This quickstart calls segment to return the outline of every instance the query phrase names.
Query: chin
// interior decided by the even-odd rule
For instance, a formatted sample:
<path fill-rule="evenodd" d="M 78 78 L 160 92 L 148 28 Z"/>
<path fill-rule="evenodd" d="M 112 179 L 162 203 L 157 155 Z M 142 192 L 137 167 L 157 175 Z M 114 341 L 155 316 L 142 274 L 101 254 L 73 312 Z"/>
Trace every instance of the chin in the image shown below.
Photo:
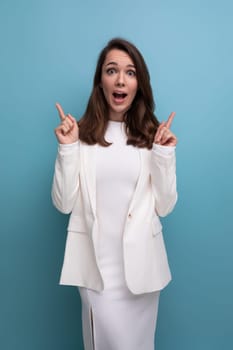
<path fill-rule="evenodd" d="M 112 108 L 112 111 L 117 114 L 117 113 L 122 114 L 124 115 L 130 107 L 131 106 L 127 106 L 127 107 Z"/>

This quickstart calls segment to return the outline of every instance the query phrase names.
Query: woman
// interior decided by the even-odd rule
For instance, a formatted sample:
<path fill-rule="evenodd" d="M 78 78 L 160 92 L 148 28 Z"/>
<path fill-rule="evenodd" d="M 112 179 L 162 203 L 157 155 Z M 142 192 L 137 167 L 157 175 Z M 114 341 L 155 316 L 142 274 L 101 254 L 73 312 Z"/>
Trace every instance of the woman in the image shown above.
<path fill-rule="evenodd" d="M 125 40 L 116 38 L 110 41 L 100 54 L 97 64 L 92 92 L 84 115 L 78 124 L 70 114 L 66 115 L 60 105 L 56 105 L 61 121 L 55 132 L 59 145 L 52 191 L 53 202 L 57 209 L 64 213 L 71 213 L 69 223 L 64 262 L 61 275 L 61 284 L 78 286 L 82 302 L 83 335 L 85 350 L 154 350 L 154 339 L 160 290 L 166 286 L 171 278 L 159 216 L 165 216 L 172 211 L 177 199 L 175 164 L 175 147 L 177 140 L 170 128 L 175 112 L 171 113 L 167 121 L 160 124 L 153 113 L 154 105 L 148 70 L 141 54 L 134 45 Z"/>

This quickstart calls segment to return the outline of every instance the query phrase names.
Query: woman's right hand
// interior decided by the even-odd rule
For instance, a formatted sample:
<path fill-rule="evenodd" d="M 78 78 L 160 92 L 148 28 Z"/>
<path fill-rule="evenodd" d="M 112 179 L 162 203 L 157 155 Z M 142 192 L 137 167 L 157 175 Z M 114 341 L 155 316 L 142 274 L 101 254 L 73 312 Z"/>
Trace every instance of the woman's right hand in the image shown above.
<path fill-rule="evenodd" d="M 69 114 L 65 115 L 64 111 L 59 103 L 56 103 L 56 107 L 58 111 L 61 122 L 59 126 L 55 129 L 55 134 L 59 143 L 62 144 L 70 144 L 78 141 L 79 137 L 79 131 L 78 124 L 76 120 L 73 116 Z"/>

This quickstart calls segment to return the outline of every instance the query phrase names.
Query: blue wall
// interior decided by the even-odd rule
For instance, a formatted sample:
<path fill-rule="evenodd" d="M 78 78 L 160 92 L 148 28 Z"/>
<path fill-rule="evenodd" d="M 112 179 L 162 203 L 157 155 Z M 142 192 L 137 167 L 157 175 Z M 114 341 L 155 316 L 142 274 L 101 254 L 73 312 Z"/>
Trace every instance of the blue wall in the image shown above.
<path fill-rule="evenodd" d="M 232 155 L 233 105 L 232 91 L 233 63 L 232 16 L 233 6 L 231 1 L 185 0 L 106 1 L 56 0 L 1 0 L 0 5 L 0 121 L 1 138 L 0 157 L 1 161 L 0 256 L 0 348 L 4 350 L 65 350 L 82 349 L 79 295 L 75 288 L 57 286 L 58 282 L 66 235 L 67 218 L 53 208 L 50 197 L 50 191 L 57 146 L 53 131 L 59 120 L 54 105 L 58 100 L 66 110 L 78 118 L 83 112 L 91 88 L 94 69 L 98 53 L 107 40 L 114 36 L 122 36 L 134 42 L 143 53 L 150 70 L 159 120 L 165 119 L 172 110 L 178 112 L 172 129 L 178 136 L 177 161 L 179 201 L 175 211 L 163 221 L 165 238 L 174 280 L 162 294 L 155 350 L 208 350 L 231 349 L 233 345 L 232 325 L 233 321 L 233 254 L 233 203 L 233 159 Z"/>

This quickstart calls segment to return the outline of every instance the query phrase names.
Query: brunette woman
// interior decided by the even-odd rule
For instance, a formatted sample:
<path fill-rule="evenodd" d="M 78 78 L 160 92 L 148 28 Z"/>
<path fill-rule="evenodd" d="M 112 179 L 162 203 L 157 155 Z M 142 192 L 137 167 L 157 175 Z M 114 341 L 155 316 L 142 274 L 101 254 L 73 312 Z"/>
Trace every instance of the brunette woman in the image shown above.
<path fill-rule="evenodd" d="M 82 302 L 83 335 L 85 350 L 154 350 L 154 339 L 160 291 L 168 284 L 171 278 L 159 216 L 165 216 L 171 212 L 177 200 L 175 147 L 178 140 L 170 129 L 175 113 L 171 114 L 166 122 L 159 123 L 154 113 L 154 103 L 148 70 L 140 52 L 133 44 L 125 40 L 117 38 L 110 41 L 100 54 L 97 64 L 92 91 L 85 113 L 78 124 L 73 116 L 65 113 L 60 105 L 56 105 L 61 121 L 55 132 L 59 144 L 52 191 L 53 202 L 57 209 L 64 213 L 71 213 L 69 222 L 64 261 L 61 276 L 61 284 L 78 286 Z"/>

